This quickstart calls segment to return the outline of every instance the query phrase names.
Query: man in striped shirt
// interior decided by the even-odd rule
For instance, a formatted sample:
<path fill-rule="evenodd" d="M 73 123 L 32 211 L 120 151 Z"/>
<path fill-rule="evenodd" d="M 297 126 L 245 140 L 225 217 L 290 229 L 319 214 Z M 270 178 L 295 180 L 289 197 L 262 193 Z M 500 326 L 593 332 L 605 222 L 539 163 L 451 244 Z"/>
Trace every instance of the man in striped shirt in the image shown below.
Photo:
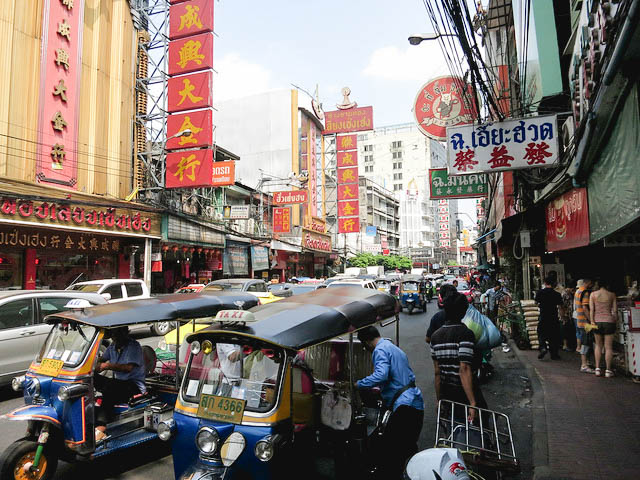
<path fill-rule="evenodd" d="M 468 302 L 465 296 L 459 293 L 455 293 L 447 298 L 444 303 L 444 307 L 446 318 L 445 324 L 431 336 L 431 351 L 434 364 L 435 386 L 437 400 L 448 400 L 482 408 L 486 408 L 486 403 L 477 385 L 473 380 L 472 366 L 474 357 L 475 338 L 473 332 L 461 323 L 468 308 Z M 471 409 L 469 413 L 470 421 L 475 417 L 475 410 Z"/>

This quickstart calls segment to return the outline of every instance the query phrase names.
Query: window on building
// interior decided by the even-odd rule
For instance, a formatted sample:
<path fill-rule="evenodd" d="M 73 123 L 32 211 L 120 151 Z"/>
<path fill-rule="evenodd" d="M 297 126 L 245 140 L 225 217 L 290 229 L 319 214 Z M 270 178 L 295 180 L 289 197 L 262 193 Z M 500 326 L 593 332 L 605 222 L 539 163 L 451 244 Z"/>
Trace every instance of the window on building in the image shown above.
<path fill-rule="evenodd" d="M 365 155 L 364 157 L 364 161 L 367 162 L 373 162 L 373 155 Z"/>
<path fill-rule="evenodd" d="M 364 141 L 368 140 L 368 134 L 359 134 L 357 138 L 358 141 Z"/>
<path fill-rule="evenodd" d="M 402 184 L 394 184 L 394 191 L 398 191 L 402 190 Z"/>
<path fill-rule="evenodd" d="M 394 159 L 398 159 L 402 158 L 402 151 L 397 151 L 399 152 L 392 152 L 392 158 Z"/>
<path fill-rule="evenodd" d="M 402 173 L 394 173 L 393 176 L 394 180 L 402 180 Z"/>
<path fill-rule="evenodd" d="M 364 147 L 364 151 L 367 152 L 372 152 L 373 150 L 373 145 L 365 145 Z"/>
<path fill-rule="evenodd" d="M 402 141 L 396 141 L 392 142 L 392 148 L 401 148 L 402 146 Z"/>
<path fill-rule="evenodd" d="M 402 162 L 394 162 L 393 165 L 393 169 L 395 170 L 402 169 Z"/>
<path fill-rule="evenodd" d="M 365 165 L 365 173 L 372 173 L 373 171 L 373 165 Z"/>

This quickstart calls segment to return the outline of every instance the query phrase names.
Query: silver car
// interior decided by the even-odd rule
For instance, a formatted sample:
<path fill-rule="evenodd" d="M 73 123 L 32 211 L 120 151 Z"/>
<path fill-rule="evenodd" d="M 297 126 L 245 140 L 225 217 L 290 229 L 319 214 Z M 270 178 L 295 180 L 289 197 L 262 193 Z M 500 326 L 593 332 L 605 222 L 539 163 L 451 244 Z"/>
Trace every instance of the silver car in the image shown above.
<path fill-rule="evenodd" d="M 94 305 L 108 303 L 103 297 L 96 293 L 90 293 L 67 291 L 35 290 L 14 290 L 10 291 L 0 291 L 0 386 L 9 384 L 13 377 L 24 374 L 40 349 L 51 327 L 43 321 L 45 316 L 65 309 L 65 305 L 72 299 L 84 299 Z"/>

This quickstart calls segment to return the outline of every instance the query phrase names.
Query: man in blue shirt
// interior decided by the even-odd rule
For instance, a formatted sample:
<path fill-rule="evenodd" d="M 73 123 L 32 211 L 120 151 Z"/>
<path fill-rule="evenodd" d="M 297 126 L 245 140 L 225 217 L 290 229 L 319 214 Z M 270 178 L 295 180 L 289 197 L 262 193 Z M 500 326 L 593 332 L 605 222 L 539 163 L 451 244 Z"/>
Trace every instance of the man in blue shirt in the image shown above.
<path fill-rule="evenodd" d="M 100 408 L 96 408 L 96 442 L 102 441 L 106 436 L 106 426 L 113 416 L 113 407 L 118 404 L 126 402 L 135 395 L 146 392 L 145 381 L 145 364 L 141 345 L 134 339 L 130 337 L 127 327 L 120 327 L 112 330 L 111 334 L 113 341 L 100 359 L 96 369 L 97 373 L 109 370 L 114 371 L 114 378 L 108 378 L 102 375 L 94 375 L 94 382 L 95 388 L 102 393 L 102 402 Z"/>
<path fill-rule="evenodd" d="M 415 384 L 415 376 L 409 364 L 407 356 L 403 351 L 387 339 L 381 338 L 378 330 L 371 326 L 358 331 L 358 338 L 368 351 L 372 351 L 372 358 L 375 372 L 355 383 L 358 389 L 377 387 L 381 388 L 381 395 L 386 406 L 393 412 L 388 422 L 382 438 L 383 447 L 386 457 L 380 466 L 381 478 L 401 478 L 406 461 L 417 451 L 417 441 L 422 427 L 424 414 L 424 401 L 420 390 Z"/>

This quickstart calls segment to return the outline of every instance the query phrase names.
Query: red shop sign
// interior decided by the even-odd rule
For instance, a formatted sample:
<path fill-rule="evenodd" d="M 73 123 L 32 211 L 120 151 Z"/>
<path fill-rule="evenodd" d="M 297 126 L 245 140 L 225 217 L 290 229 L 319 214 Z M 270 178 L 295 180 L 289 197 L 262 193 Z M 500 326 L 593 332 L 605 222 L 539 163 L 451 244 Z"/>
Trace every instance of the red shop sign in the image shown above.
<path fill-rule="evenodd" d="M 346 184 L 338 185 L 338 200 L 358 200 L 358 186 L 357 182 L 352 184 Z"/>
<path fill-rule="evenodd" d="M 168 153 L 166 157 L 166 175 L 165 188 L 186 188 L 212 186 L 212 159 L 213 155 L 211 149 L 204 149 L 202 150 L 192 150 Z"/>
<path fill-rule="evenodd" d="M 336 150 L 339 151 L 353 150 L 357 149 L 357 135 L 344 135 L 337 137 L 336 145 Z"/>
<path fill-rule="evenodd" d="M 273 207 L 273 233 L 286 233 L 290 232 L 291 224 L 290 225 L 291 211 L 291 207 Z"/>
<path fill-rule="evenodd" d="M 213 31 L 214 11 L 214 0 L 190 0 L 185 2 L 170 6 L 170 20 L 169 39 L 174 39 L 196 34 Z"/>
<path fill-rule="evenodd" d="M 167 135 L 166 150 L 193 148 L 212 145 L 212 109 L 169 115 L 167 121 Z M 175 136 L 178 134 L 187 130 L 191 130 L 191 134 L 187 136 Z"/>
<path fill-rule="evenodd" d="M 590 233 L 587 194 L 586 188 L 573 189 L 548 203 L 546 207 L 546 247 L 548 251 L 562 250 L 589 245 Z"/>
<path fill-rule="evenodd" d="M 357 151 L 351 151 L 347 152 L 337 152 L 337 167 L 343 167 L 356 166 L 358 163 L 358 158 Z"/>
<path fill-rule="evenodd" d="M 169 75 L 175 75 L 213 68 L 213 33 L 206 33 L 169 42 Z"/>
<path fill-rule="evenodd" d="M 345 218 L 339 218 L 339 233 L 356 233 L 360 232 L 359 217 L 349 217 Z"/>
<path fill-rule="evenodd" d="M 337 178 L 338 184 L 354 183 L 358 181 L 358 167 L 349 167 L 347 168 L 338 168 L 338 175 L 337 173 L 338 179 Z"/>
<path fill-rule="evenodd" d="M 168 111 L 171 113 L 179 111 L 210 107 L 213 105 L 212 94 L 212 81 L 213 75 L 211 71 L 201 72 L 177 77 L 169 78 L 167 83 L 168 95 L 167 93 Z"/>
<path fill-rule="evenodd" d="M 359 200 L 353 200 L 351 201 L 342 201 L 338 203 L 338 217 L 345 217 L 357 215 L 359 214 Z"/>
<path fill-rule="evenodd" d="M 297 191 L 282 191 L 273 193 L 273 202 L 276 204 L 299 204 L 308 202 L 308 190 L 299 190 Z"/>
<path fill-rule="evenodd" d="M 325 129 L 322 134 L 345 133 L 360 131 L 373 130 L 373 115 L 372 106 L 367 107 L 353 108 L 349 109 L 325 112 Z"/>

